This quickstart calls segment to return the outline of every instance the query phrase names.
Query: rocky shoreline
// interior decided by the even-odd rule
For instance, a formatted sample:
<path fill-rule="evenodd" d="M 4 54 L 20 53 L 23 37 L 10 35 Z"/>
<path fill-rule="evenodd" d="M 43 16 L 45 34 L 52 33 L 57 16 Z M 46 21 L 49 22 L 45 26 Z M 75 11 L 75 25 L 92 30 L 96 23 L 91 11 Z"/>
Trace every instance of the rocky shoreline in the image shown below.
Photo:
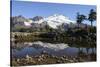
<path fill-rule="evenodd" d="M 41 55 L 37 56 L 32 56 L 26 55 L 26 57 L 24 58 L 19 59 L 21 58 L 12 58 L 11 65 L 12 66 L 19 66 L 32 65 L 37 65 L 50 64 L 56 64 L 60 63 L 58 64 L 63 63 L 71 63 L 84 62 L 96 61 L 96 56 L 97 55 L 93 54 L 88 55 L 89 57 L 90 55 L 92 59 L 90 60 L 86 60 L 89 59 L 87 56 L 87 55 L 81 55 L 80 57 L 78 56 L 73 56 L 75 57 L 71 56 L 63 56 L 57 57 L 59 56 L 50 55 L 46 53 L 42 53 Z"/>

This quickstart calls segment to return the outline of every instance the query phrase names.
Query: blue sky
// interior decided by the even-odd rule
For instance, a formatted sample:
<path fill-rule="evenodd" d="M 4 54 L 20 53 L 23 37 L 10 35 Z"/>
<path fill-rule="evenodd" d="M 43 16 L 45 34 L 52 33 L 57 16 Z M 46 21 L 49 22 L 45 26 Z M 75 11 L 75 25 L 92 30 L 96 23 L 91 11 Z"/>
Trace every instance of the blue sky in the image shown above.
<path fill-rule="evenodd" d="M 79 12 L 80 14 L 84 14 L 84 15 L 88 16 L 90 9 L 92 9 L 96 10 L 96 6 L 92 5 L 80 5 L 68 4 L 64 4 L 50 3 L 37 2 L 33 2 L 19 1 L 12 1 L 12 16 L 16 16 L 21 15 L 27 18 L 31 18 L 35 16 L 41 16 L 46 17 L 56 14 L 61 14 L 65 16 L 70 18 L 70 20 L 74 20 L 75 22 L 76 18 L 76 13 Z M 95 23 L 94 24 L 95 26 Z"/>

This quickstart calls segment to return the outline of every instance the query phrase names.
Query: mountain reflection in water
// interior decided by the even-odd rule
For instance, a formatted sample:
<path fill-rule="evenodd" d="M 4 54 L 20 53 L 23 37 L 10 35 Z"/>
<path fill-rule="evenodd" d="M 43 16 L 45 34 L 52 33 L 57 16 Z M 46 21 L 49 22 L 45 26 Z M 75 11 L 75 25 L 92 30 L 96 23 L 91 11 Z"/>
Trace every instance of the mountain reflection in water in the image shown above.
<path fill-rule="evenodd" d="M 28 55 L 32 56 L 41 55 L 42 50 L 43 51 L 47 51 L 46 52 L 51 55 L 62 56 L 64 55 L 69 56 L 77 56 L 81 53 L 86 54 L 86 55 L 94 53 L 95 55 L 96 51 L 96 48 L 92 48 L 78 47 L 72 47 L 71 45 L 71 47 L 67 44 L 63 43 L 59 43 L 53 44 L 55 43 L 49 43 L 38 41 L 34 42 L 27 42 L 21 43 L 17 42 L 19 43 L 12 42 L 12 57 L 19 57 L 17 58 L 26 57 L 24 56 Z"/>

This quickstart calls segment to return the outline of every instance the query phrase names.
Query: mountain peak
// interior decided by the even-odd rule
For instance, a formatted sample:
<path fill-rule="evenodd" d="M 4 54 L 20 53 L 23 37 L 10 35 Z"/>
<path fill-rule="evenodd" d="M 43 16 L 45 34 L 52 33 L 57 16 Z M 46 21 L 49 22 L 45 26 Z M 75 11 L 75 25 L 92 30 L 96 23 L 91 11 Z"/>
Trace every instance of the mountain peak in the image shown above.
<path fill-rule="evenodd" d="M 31 19 L 34 21 L 38 21 L 44 18 L 40 16 L 35 16 L 35 17 Z"/>
<path fill-rule="evenodd" d="M 59 14 L 55 14 L 52 16 L 64 16 L 60 14 Z"/>

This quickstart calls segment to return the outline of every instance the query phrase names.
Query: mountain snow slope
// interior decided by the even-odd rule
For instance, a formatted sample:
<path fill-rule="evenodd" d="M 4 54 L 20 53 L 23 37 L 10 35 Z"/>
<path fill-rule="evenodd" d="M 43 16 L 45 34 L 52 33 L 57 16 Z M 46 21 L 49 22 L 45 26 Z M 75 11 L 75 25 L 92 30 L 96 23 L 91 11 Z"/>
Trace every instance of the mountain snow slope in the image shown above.
<path fill-rule="evenodd" d="M 45 21 L 47 21 L 47 24 L 51 27 L 57 29 L 57 27 L 65 23 L 66 24 L 75 23 L 75 21 L 68 20 L 70 19 L 62 15 L 56 14 L 52 15 L 54 16 L 50 16 L 47 18 L 45 18 Z"/>
<path fill-rule="evenodd" d="M 37 23 L 40 24 L 45 21 L 46 23 L 47 21 L 47 23 L 51 28 L 56 29 L 57 29 L 57 27 L 65 23 L 66 24 L 75 23 L 75 21 L 68 20 L 70 19 L 62 15 L 56 14 L 52 15 L 54 16 L 50 16 L 46 18 L 41 19 L 37 21 L 33 21 L 33 23 Z"/>

